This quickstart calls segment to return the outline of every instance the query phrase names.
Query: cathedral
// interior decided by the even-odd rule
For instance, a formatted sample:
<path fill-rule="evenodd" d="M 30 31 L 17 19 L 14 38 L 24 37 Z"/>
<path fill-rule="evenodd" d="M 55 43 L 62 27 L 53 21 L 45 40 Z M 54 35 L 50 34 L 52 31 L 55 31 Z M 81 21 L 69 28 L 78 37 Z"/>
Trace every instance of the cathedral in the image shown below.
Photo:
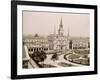
<path fill-rule="evenodd" d="M 63 52 L 69 49 L 69 30 L 67 36 L 66 35 L 64 35 L 64 30 L 63 27 L 65 27 L 63 25 L 62 17 L 59 25 L 58 33 L 56 34 L 56 32 L 54 31 L 54 36 L 52 37 L 53 38 L 53 49 L 58 51 L 63 51 Z M 53 37 L 54 37 L 54 38 Z"/>
<path fill-rule="evenodd" d="M 70 36 L 69 33 L 69 28 L 67 34 L 68 35 L 64 35 L 64 27 L 66 26 L 63 26 L 63 21 L 61 17 L 61 19 L 58 27 L 57 34 L 55 28 L 54 31 L 52 34 L 45 35 L 47 36 L 42 36 L 37 34 L 25 36 L 23 36 L 23 43 L 27 46 L 28 50 L 29 53 L 32 54 L 34 53 L 32 52 L 39 51 L 43 51 L 47 53 L 51 53 L 58 52 L 65 53 L 70 50 L 75 49 L 85 49 L 89 48 L 89 38 L 82 37 L 84 38 L 79 37 L 75 37 L 75 38 Z"/>
<path fill-rule="evenodd" d="M 34 52 L 42 52 L 42 51 L 48 54 L 56 54 L 54 53 L 60 54 L 58 53 L 62 54 L 66 54 L 70 52 L 71 51 L 78 49 L 85 50 L 89 50 L 90 48 L 90 42 L 89 38 L 81 37 L 73 37 L 69 35 L 69 28 L 67 34 L 68 35 L 64 35 L 64 28 L 62 18 L 61 19 L 58 27 L 57 34 L 55 28 L 54 31 L 52 34 L 45 35 L 47 36 L 42 36 L 37 34 L 25 36 L 23 36 L 23 57 L 22 55 L 23 59 L 23 68 L 29 68 L 29 64 L 31 68 L 32 67 L 34 66 L 37 67 L 39 66 L 33 62 L 33 60 L 28 56 L 34 54 Z M 31 64 L 28 62 L 31 61 Z"/>

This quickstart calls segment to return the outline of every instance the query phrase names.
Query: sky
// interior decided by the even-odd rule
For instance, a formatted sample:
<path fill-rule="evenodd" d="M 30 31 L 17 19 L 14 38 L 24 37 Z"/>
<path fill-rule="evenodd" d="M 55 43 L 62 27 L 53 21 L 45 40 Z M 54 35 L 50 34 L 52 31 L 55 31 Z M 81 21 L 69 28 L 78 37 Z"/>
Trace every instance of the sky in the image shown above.
<path fill-rule="evenodd" d="M 89 14 L 75 13 L 61 13 L 57 12 L 59 13 L 51 12 L 41 12 L 27 11 L 23 11 L 23 34 L 26 35 L 32 34 L 35 35 L 33 34 L 44 35 L 48 35 L 54 33 L 54 29 L 56 32 L 56 34 L 58 34 L 58 30 L 61 19 L 62 16 L 63 30 L 64 28 L 64 35 L 67 35 L 69 29 L 69 32 L 70 36 L 74 36 L 85 37 L 89 37 L 90 33 L 90 16 Z"/>

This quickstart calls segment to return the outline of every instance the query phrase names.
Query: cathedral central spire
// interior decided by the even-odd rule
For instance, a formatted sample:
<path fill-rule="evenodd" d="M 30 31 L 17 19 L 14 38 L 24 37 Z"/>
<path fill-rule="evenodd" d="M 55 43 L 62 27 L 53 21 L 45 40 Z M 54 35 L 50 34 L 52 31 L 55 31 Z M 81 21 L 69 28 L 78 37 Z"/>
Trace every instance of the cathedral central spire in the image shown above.
<path fill-rule="evenodd" d="M 61 21 L 60 22 L 58 31 L 58 35 L 63 36 L 63 30 L 64 32 L 63 27 L 62 17 L 61 16 Z"/>
<path fill-rule="evenodd" d="M 61 16 L 60 27 L 63 27 L 62 18 Z"/>

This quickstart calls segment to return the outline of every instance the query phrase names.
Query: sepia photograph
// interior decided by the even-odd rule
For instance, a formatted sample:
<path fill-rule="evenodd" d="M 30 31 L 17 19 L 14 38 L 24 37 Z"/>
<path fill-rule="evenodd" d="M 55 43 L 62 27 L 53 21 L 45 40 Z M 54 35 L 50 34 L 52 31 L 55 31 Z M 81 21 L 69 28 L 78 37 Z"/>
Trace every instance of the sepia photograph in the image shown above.
<path fill-rule="evenodd" d="M 27 11 L 23 11 L 22 13 L 23 19 L 22 17 L 23 22 L 23 26 L 22 31 L 23 29 L 23 36 L 22 34 L 23 40 L 22 39 L 23 47 L 23 54 L 22 52 L 23 57 L 22 62 L 23 60 L 23 68 L 28 69 L 33 68 L 51 68 L 70 67 L 89 66 L 90 64 L 90 14 L 88 13 L 73 13 L 69 12 L 63 13 L 57 12 L 59 13 L 53 12 L 45 12 Z"/>
<path fill-rule="evenodd" d="M 97 6 L 93 5 L 86 5 L 72 4 L 52 3 L 41 2 L 25 1 L 12 1 L 11 6 L 11 15 L 12 13 L 11 22 L 11 46 L 12 44 L 11 51 L 11 75 L 12 79 L 35 78 L 50 77 L 80 75 L 97 74 Z"/>

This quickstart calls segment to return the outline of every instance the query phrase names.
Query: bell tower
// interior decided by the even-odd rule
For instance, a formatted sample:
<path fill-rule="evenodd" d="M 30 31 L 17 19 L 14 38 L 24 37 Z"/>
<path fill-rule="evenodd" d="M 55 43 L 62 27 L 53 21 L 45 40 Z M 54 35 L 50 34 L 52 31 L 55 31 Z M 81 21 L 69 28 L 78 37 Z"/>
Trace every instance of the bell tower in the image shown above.
<path fill-rule="evenodd" d="M 58 34 L 59 36 L 63 36 L 63 31 L 64 33 L 63 27 L 62 18 L 61 16 L 61 20 L 59 25 Z"/>

